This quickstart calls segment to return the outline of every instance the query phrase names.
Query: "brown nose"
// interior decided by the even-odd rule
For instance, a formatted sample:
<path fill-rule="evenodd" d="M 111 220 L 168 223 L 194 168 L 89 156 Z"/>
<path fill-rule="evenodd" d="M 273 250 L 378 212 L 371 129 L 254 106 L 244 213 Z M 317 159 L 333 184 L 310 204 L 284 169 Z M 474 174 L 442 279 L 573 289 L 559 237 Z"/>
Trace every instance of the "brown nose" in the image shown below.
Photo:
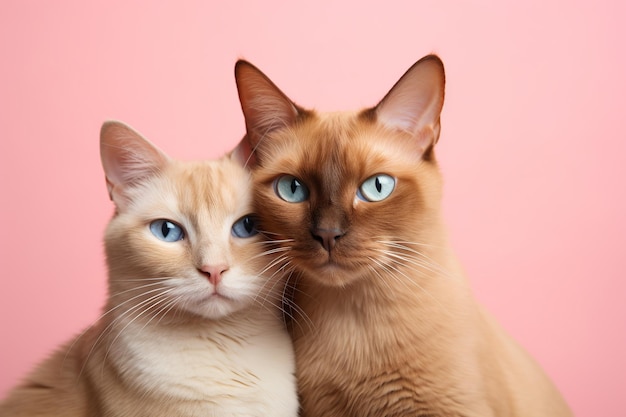
<path fill-rule="evenodd" d="M 313 238 L 316 240 L 329 252 L 334 248 L 337 240 L 345 234 L 342 230 L 336 228 L 330 229 L 317 228 L 312 231 Z"/>

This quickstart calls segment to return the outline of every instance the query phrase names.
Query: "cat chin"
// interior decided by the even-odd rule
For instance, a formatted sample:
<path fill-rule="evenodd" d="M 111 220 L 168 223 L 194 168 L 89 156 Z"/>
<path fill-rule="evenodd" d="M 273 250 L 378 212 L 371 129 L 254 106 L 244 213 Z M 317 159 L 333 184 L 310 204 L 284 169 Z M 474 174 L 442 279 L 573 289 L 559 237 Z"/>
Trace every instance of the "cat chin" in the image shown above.
<path fill-rule="evenodd" d="M 372 270 L 364 266 L 357 261 L 348 259 L 344 256 L 329 256 L 327 252 L 323 251 L 313 254 L 304 251 L 294 256 L 292 260 L 294 265 L 303 273 L 307 280 L 314 283 L 329 287 L 343 288 L 363 279 L 367 279 Z"/>
<path fill-rule="evenodd" d="M 322 266 L 308 267 L 303 268 L 305 272 L 305 276 L 311 281 L 315 283 L 320 284 L 327 287 L 342 288 L 346 287 L 360 280 L 365 279 L 366 272 L 364 271 L 344 266 L 334 263 L 328 263 Z"/>
<path fill-rule="evenodd" d="M 193 313 L 204 318 L 212 320 L 217 320 L 230 315 L 244 308 L 246 303 L 240 300 L 237 300 L 217 294 L 212 294 L 195 301 L 192 306 L 188 306 L 187 309 Z"/>

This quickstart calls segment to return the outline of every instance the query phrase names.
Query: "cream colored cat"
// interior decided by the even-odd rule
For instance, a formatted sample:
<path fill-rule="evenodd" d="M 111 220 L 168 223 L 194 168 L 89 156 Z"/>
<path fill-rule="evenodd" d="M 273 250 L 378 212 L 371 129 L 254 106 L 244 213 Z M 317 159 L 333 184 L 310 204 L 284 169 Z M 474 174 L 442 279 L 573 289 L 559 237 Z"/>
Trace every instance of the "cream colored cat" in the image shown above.
<path fill-rule="evenodd" d="M 303 417 L 376 416 L 555 417 L 572 415 L 560 394 L 533 359 L 477 304 L 447 239 L 441 213 L 442 181 L 433 150 L 440 134 L 440 114 L 444 98 L 444 68 L 437 56 L 427 56 L 410 68 L 376 107 L 356 112 L 320 113 L 297 106 L 254 66 L 242 60 L 236 64 L 236 80 L 248 131 L 237 152 L 254 166 L 255 203 L 262 229 L 276 240 L 275 245 L 285 256 L 280 260 L 295 285 L 293 334 Z"/>
<path fill-rule="evenodd" d="M 232 157 L 206 162 L 182 162 L 171 159 L 128 127 L 116 122 L 103 124 L 101 135 L 101 155 L 110 195 L 116 206 L 116 212 L 106 231 L 105 239 L 109 278 L 109 298 L 103 315 L 95 325 L 44 362 L 0 404 L 0 416 L 89 416 L 150 417 L 221 416 L 296 416 L 298 412 L 292 345 L 279 313 L 283 283 L 269 273 L 258 275 L 269 268 L 252 214 L 249 173 Z"/>

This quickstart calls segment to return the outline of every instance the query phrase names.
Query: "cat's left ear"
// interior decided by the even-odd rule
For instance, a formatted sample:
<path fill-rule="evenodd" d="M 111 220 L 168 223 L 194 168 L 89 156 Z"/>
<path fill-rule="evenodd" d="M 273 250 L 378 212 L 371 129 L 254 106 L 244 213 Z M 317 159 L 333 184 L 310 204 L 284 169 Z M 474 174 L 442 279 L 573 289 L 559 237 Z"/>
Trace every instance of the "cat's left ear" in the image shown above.
<path fill-rule="evenodd" d="M 440 115 L 443 105 L 444 97 L 445 75 L 443 63 L 440 58 L 434 55 L 429 55 L 416 62 L 400 79 L 374 109 L 377 120 L 391 129 L 403 131 L 413 136 L 419 148 L 420 157 L 429 151 L 439 138 L 440 128 Z"/>
<path fill-rule="evenodd" d="M 100 147 L 101 159 L 105 175 L 110 198 L 120 210 L 124 209 L 130 201 L 129 190 L 162 170 L 169 160 L 168 156 L 130 127 L 122 123 L 113 121 L 103 123 L 100 134 Z"/>
<path fill-rule="evenodd" d="M 258 157 L 255 151 L 259 143 L 269 134 L 275 130 L 291 125 L 305 111 L 296 105 L 262 72 L 252 64 L 244 60 L 238 60 L 235 66 L 235 77 L 240 101 L 246 124 L 246 135 L 232 153 L 232 157 L 244 166 L 250 167 L 256 165 Z"/>

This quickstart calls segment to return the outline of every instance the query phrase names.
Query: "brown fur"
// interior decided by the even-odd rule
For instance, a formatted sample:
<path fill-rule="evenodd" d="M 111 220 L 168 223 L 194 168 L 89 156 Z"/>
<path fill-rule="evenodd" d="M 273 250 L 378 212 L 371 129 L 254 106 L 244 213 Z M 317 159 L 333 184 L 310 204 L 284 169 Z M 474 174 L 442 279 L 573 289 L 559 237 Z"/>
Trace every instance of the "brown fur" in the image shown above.
<path fill-rule="evenodd" d="M 172 160 L 128 127 L 110 121 L 103 126 L 101 138 L 102 158 L 110 195 L 117 210 L 106 230 L 105 243 L 109 276 L 109 297 L 102 317 L 83 334 L 61 348 L 38 367 L 0 403 L 0 417 L 109 417 L 274 416 L 295 417 L 298 411 L 292 344 L 280 315 L 282 283 L 269 273 L 265 277 L 260 271 L 269 271 L 260 235 L 237 236 L 231 228 L 252 211 L 250 174 L 229 156 L 213 161 L 187 162 Z M 184 228 L 184 238 L 170 243 L 156 237 L 150 227 L 153 220 L 169 219 Z"/>
<path fill-rule="evenodd" d="M 287 98 L 265 75 L 244 60 L 236 65 L 236 77 L 248 132 L 239 149 L 242 159 L 253 149 L 256 212 L 260 215 L 262 229 L 272 236 L 285 255 L 280 259 L 294 289 L 292 334 L 295 346 L 300 396 L 304 417 L 425 416 L 535 416 L 555 417 L 572 415 L 560 395 L 540 368 L 476 302 L 446 238 L 441 215 L 442 181 L 433 148 L 439 137 L 439 116 L 443 103 L 444 80 L 443 65 L 437 57 L 429 55 L 414 65 L 375 108 L 352 113 L 320 113 L 300 108 Z M 388 198 L 377 202 L 361 201 L 356 192 L 365 180 L 381 172 L 396 178 L 396 187 Z M 287 173 L 308 187 L 309 195 L 303 202 L 290 203 L 277 196 L 276 180 Z M 327 230 L 333 231 L 329 242 L 322 237 Z"/>

